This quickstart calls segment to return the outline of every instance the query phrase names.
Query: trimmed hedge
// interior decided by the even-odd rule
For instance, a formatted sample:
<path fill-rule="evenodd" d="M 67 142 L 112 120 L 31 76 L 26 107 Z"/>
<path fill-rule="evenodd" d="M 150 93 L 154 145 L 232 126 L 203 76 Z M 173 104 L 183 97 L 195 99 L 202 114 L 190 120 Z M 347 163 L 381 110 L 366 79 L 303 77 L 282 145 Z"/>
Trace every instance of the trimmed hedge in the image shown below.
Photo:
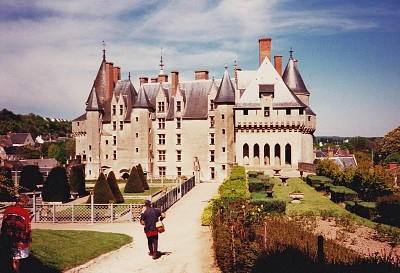
<path fill-rule="evenodd" d="M 265 190 L 265 184 L 266 186 L 265 182 L 258 180 L 254 180 L 256 181 L 249 181 L 249 191 L 252 192 L 257 192 Z"/>
<path fill-rule="evenodd" d="M 282 200 L 273 198 L 267 198 L 269 199 L 264 198 L 266 199 L 251 199 L 249 204 L 253 205 L 258 206 L 262 212 L 267 213 L 273 213 L 284 214 L 286 209 L 286 202 Z"/>
<path fill-rule="evenodd" d="M 308 184 L 313 187 L 315 187 L 320 184 L 332 183 L 334 182 L 330 179 L 324 176 L 312 175 L 308 175 L 306 179 L 307 184 Z"/>
<path fill-rule="evenodd" d="M 332 186 L 331 188 L 330 186 L 331 200 L 334 202 L 339 203 L 337 202 L 353 201 L 357 199 L 358 197 L 358 193 L 346 187 L 342 186 Z"/>

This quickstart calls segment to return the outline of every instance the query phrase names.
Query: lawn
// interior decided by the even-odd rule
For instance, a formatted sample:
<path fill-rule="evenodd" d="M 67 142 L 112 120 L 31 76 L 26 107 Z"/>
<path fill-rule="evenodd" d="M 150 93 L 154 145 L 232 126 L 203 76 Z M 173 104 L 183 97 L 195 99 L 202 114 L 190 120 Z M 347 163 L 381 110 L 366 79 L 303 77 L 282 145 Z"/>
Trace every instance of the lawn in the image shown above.
<path fill-rule="evenodd" d="M 94 231 L 82 231 L 70 230 L 72 231 L 58 230 L 34 229 L 33 232 L 33 238 L 31 246 L 31 251 L 33 256 L 44 264 L 44 266 L 58 269 L 61 272 L 85 263 L 94 258 L 106 253 L 117 249 L 132 242 L 133 240 L 130 236 L 123 234 L 98 232 Z"/>

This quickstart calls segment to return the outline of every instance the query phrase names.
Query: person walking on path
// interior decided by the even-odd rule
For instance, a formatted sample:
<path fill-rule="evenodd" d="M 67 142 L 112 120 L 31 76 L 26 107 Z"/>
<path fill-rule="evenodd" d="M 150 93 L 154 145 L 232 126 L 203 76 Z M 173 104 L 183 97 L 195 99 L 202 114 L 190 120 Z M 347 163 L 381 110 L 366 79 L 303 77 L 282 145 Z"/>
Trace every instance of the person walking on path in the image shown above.
<path fill-rule="evenodd" d="M 165 218 L 165 213 L 162 213 L 158 208 L 153 208 L 150 200 L 145 200 L 144 204 L 146 208 L 142 214 L 140 219 L 140 223 L 144 226 L 144 231 L 146 235 L 148 243 L 149 255 L 153 257 L 153 259 L 157 259 L 161 256 L 158 251 L 158 231 L 156 227 L 156 223 L 160 217 L 160 221 Z"/>
<path fill-rule="evenodd" d="M 1 242 L 6 251 L 12 258 L 12 267 L 15 273 L 19 273 L 20 260 L 28 257 L 29 253 L 30 245 L 32 237 L 31 230 L 31 223 L 32 217 L 29 213 L 25 208 L 29 201 L 29 197 L 25 194 L 20 194 L 15 205 L 6 208 L 4 212 L 1 230 Z"/>

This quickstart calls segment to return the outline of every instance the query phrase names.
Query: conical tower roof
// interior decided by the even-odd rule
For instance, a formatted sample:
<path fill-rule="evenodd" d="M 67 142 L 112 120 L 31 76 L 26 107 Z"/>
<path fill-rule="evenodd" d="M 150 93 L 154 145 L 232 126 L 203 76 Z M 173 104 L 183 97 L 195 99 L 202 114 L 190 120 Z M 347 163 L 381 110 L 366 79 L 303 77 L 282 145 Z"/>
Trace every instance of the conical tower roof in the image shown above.
<path fill-rule="evenodd" d="M 308 95 L 310 94 L 306 87 L 298 69 L 294 59 L 292 55 L 293 51 L 291 48 L 290 52 L 290 56 L 289 60 L 282 77 L 283 80 L 290 90 L 296 95 Z"/>
<path fill-rule="evenodd" d="M 95 111 L 102 110 L 102 107 L 95 88 L 94 85 L 90 93 L 86 103 L 86 111 Z"/>
<path fill-rule="evenodd" d="M 228 72 L 227 66 L 226 64 L 224 74 L 222 79 L 216 96 L 214 100 L 214 103 L 218 103 L 223 104 L 225 103 L 230 104 L 234 104 L 235 102 L 235 90 L 232 82 Z"/>

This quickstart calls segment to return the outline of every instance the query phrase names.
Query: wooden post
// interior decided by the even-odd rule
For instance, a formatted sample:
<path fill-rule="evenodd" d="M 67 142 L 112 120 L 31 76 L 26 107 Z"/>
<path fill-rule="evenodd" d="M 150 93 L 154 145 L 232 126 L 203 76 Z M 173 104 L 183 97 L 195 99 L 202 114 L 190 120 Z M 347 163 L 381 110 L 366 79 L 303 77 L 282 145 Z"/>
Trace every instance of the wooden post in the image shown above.
<path fill-rule="evenodd" d="M 320 235 L 318 237 L 318 253 L 317 251 L 318 257 L 318 263 L 319 265 L 323 265 L 324 263 L 325 258 L 324 256 L 323 241 L 323 237 L 324 236 Z"/>

